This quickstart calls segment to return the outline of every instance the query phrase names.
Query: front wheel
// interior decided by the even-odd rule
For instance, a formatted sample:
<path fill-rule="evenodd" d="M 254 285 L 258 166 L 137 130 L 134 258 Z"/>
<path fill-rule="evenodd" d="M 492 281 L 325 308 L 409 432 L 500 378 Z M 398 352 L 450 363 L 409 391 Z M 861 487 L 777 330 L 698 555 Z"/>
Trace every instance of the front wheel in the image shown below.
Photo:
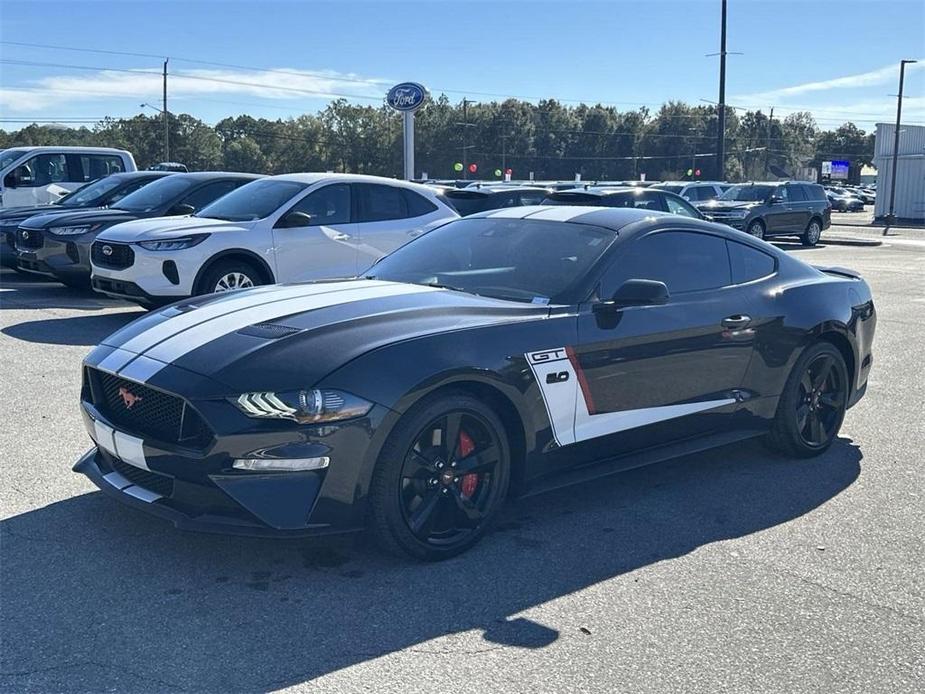
<path fill-rule="evenodd" d="M 746 228 L 747 233 L 755 237 L 760 239 L 764 239 L 765 235 L 765 227 L 762 221 L 757 219 L 748 224 L 747 229 Z"/>
<path fill-rule="evenodd" d="M 206 294 L 223 292 L 254 287 L 263 283 L 259 272 L 248 262 L 236 260 L 220 260 L 205 273 L 199 285 L 197 294 Z"/>
<path fill-rule="evenodd" d="M 487 532 L 503 504 L 510 478 L 510 450 L 503 424 L 492 409 L 469 395 L 461 393 L 426 399 L 409 410 L 398 423 L 381 451 L 371 483 L 370 496 L 372 529 L 383 547 L 393 552 L 428 561 L 442 560 L 459 554 L 471 547 Z"/>
<path fill-rule="evenodd" d="M 767 441 L 771 448 L 786 455 L 798 457 L 811 457 L 822 453 L 829 448 L 837 435 L 844 418 L 847 407 L 849 378 L 844 359 L 839 351 L 829 342 L 818 342 L 807 349 L 797 361 L 785 385 Z"/>
<path fill-rule="evenodd" d="M 818 220 L 814 219 L 810 221 L 810 222 L 801 238 L 802 245 L 810 247 L 815 246 L 821 238 L 822 228 Z"/>

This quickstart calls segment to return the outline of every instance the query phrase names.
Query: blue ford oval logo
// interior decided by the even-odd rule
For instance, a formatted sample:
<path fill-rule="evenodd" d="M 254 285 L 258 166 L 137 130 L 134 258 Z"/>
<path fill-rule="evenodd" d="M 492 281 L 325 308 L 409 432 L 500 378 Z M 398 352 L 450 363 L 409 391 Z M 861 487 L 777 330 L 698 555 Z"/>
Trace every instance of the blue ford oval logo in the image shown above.
<path fill-rule="evenodd" d="M 413 112 L 420 108 L 425 102 L 427 98 L 427 90 L 422 85 L 412 82 L 407 82 L 396 85 L 390 89 L 387 95 L 387 102 L 390 107 L 398 111 L 405 112 Z"/>

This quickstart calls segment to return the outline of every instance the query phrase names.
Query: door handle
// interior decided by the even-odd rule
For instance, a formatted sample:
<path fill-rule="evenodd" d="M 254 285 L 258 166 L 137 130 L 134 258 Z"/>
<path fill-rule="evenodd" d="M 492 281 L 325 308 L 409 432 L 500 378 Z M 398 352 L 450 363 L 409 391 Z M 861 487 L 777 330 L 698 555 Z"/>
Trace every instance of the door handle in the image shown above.
<path fill-rule="evenodd" d="M 732 330 L 738 330 L 747 327 L 751 321 L 751 317 L 743 314 L 736 314 L 723 319 L 721 323 L 723 327 Z"/>

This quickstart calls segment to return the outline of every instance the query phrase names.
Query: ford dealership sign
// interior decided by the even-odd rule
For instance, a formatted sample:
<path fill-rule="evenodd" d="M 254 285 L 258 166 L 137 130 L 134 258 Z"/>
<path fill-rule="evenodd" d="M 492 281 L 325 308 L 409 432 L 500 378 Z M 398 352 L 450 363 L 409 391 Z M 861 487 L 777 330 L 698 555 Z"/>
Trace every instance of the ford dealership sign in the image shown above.
<path fill-rule="evenodd" d="M 401 112 L 414 112 L 424 105 L 427 98 L 427 90 L 422 85 L 412 82 L 406 82 L 394 86 L 389 91 L 387 95 L 387 103 L 394 109 Z"/>

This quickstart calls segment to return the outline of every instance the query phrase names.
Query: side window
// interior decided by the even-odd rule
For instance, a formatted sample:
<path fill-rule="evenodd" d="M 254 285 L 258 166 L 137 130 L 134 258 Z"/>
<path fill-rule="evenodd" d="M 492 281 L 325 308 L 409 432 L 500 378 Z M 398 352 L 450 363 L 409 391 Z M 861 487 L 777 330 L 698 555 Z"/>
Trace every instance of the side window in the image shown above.
<path fill-rule="evenodd" d="M 410 190 L 405 189 L 401 189 L 405 200 L 409 217 L 417 217 L 432 213 L 439 208 L 423 196 Z"/>
<path fill-rule="evenodd" d="M 65 155 L 48 153 L 37 155 L 16 169 L 21 185 L 38 187 L 60 182 L 67 182 L 72 180 L 68 174 L 68 169 Z"/>
<path fill-rule="evenodd" d="M 295 204 L 291 211 L 302 212 L 311 216 L 310 226 L 318 226 L 351 223 L 351 188 L 349 184 L 331 184 L 314 191 Z"/>
<path fill-rule="evenodd" d="M 124 172 L 125 168 L 121 158 L 114 155 L 89 155 L 89 180 L 94 180 L 116 173 Z"/>
<path fill-rule="evenodd" d="M 658 191 L 645 191 L 635 195 L 635 203 L 634 207 L 639 208 L 656 211 L 668 211 L 668 207 L 665 200 L 666 196 Z"/>
<path fill-rule="evenodd" d="M 225 181 L 218 181 L 207 184 L 195 190 L 179 202 L 192 206 L 197 211 L 215 200 L 225 195 L 248 181 L 227 180 Z"/>
<path fill-rule="evenodd" d="M 700 218 L 700 216 L 691 205 L 682 200 L 679 200 L 670 196 L 665 196 L 665 200 L 669 213 L 695 218 Z"/>
<path fill-rule="evenodd" d="M 729 254 L 733 284 L 740 284 L 772 275 L 776 270 L 776 260 L 771 255 L 743 244 L 727 240 L 727 247 Z"/>
<path fill-rule="evenodd" d="M 807 197 L 805 193 L 805 187 L 801 185 L 791 185 L 784 188 L 789 190 L 790 202 L 803 202 L 807 200 Z"/>
<path fill-rule="evenodd" d="M 784 203 L 790 202 L 790 198 L 788 188 L 788 186 L 779 186 L 773 191 L 773 195 L 779 196 Z"/>
<path fill-rule="evenodd" d="M 359 222 L 372 222 L 406 218 L 409 216 L 407 202 L 402 194 L 403 190 L 398 187 L 373 184 L 354 184 L 358 191 L 359 197 Z"/>
<path fill-rule="evenodd" d="M 665 282 L 671 294 L 718 288 L 732 283 L 727 249 L 725 239 L 715 236 L 693 232 L 658 232 L 629 243 L 625 251 L 618 256 L 602 281 L 601 297 L 610 297 L 627 279 L 647 279 Z"/>
<path fill-rule="evenodd" d="M 694 199 L 698 201 L 707 201 L 715 199 L 717 197 L 717 193 L 712 185 L 702 185 L 695 188 L 696 194 Z"/>

